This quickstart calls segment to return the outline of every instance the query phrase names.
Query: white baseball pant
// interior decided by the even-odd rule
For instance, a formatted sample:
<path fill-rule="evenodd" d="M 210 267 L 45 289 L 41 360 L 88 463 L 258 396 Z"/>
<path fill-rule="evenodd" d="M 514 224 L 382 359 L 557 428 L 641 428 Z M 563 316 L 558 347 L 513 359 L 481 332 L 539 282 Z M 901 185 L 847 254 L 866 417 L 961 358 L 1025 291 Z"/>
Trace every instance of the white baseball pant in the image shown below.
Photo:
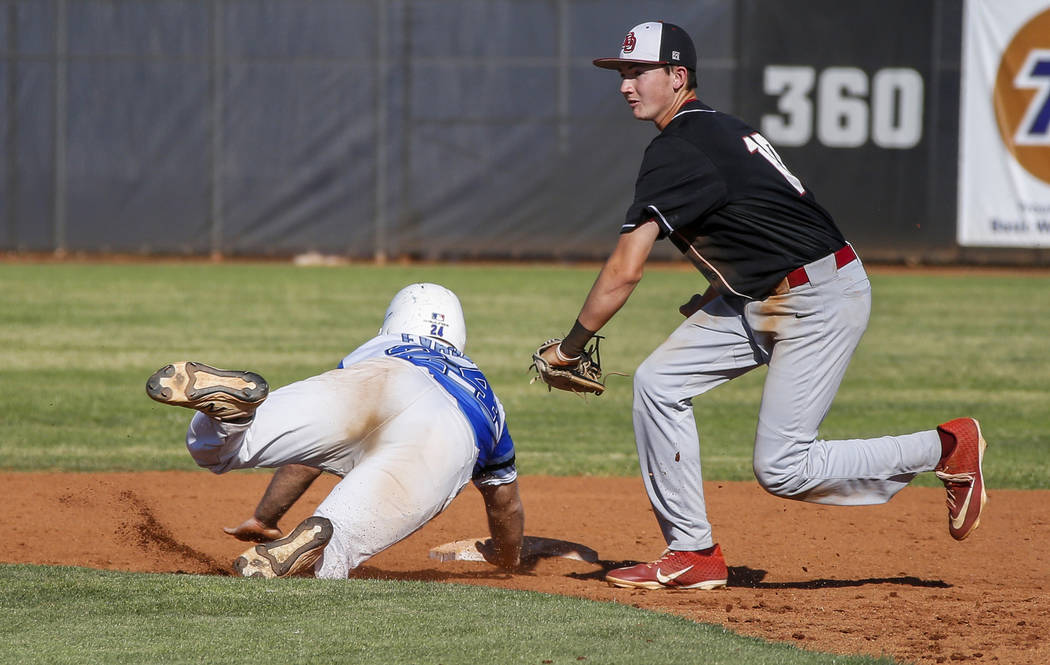
<path fill-rule="evenodd" d="M 681 324 L 637 369 L 634 379 L 634 428 L 643 481 L 669 549 L 698 550 L 714 545 L 702 487 L 699 437 L 692 409 L 692 398 L 766 363 L 769 367 L 762 396 L 753 456 L 753 469 L 759 482 L 767 491 L 782 497 L 825 504 L 856 505 L 885 503 L 920 472 L 933 469 L 942 455 L 937 430 L 899 436 L 833 441 L 817 440 L 818 429 L 827 414 L 854 351 L 867 326 L 871 300 L 871 287 L 859 258 L 837 270 L 832 255 L 805 266 L 811 281 L 789 290 L 786 282 L 764 301 L 716 298 Z"/>
<path fill-rule="evenodd" d="M 334 533 L 315 569 L 318 578 L 341 578 L 372 556 L 410 535 L 446 508 L 470 479 L 477 456 L 473 430 L 454 399 L 422 369 L 397 358 L 374 358 L 282 387 L 272 392 L 248 425 L 221 423 L 199 413 L 193 417 L 186 442 L 197 463 L 220 474 L 233 468 L 274 467 L 292 463 L 310 465 L 336 473 L 343 477 L 313 513 L 331 520 Z"/>

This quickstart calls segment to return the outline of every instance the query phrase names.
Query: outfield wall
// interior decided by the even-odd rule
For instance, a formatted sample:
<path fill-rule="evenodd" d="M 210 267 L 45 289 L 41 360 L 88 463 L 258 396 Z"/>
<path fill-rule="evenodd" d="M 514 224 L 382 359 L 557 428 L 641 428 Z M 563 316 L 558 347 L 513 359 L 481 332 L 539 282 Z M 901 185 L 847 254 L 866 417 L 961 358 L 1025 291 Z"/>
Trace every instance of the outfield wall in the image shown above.
<path fill-rule="evenodd" d="M 0 82 L 5 98 L 0 117 L 2 225 L 0 249 L 13 251 L 118 252 L 200 255 L 288 255 L 313 251 L 359 258 L 602 258 L 611 246 L 630 198 L 640 157 L 655 128 L 633 120 L 618 93 L 617 74 L 592 67 L 591 58 L 615 54 L 626 30 L 639 21 L 664 17 L 692 33 L 700 54 L 700 97 L 712 105 L 742 116 L 767 136 L 867 257 L 886 260 L 1044 263 L 1042 249 L 960 247 L 956 241 L 960 68 L 963 4 L 960 0 L 671 0 L 647 4 L 645 16 L 627 2 L 494 0 L 11 0 L 0 3 Z M 660 246 L 657 257 L 675 258 L 674 248 Z"/>

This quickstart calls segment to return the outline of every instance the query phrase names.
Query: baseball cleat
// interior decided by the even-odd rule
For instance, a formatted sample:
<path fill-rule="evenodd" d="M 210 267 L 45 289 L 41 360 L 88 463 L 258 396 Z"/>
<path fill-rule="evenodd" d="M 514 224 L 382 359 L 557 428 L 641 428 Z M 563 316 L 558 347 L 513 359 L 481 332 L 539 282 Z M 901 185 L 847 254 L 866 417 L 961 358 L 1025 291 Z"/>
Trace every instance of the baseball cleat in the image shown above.
<path fill-rule="evenodd" d="M 963 540 L 978 527 L 982 510 L 987 501 L 982 470 L 983 455 L 987 444 L 981 433 L 978 421 L 971 418 L 959 418 L 937 426 L 939 434 L 954 437 L 955 445 L 950 454 L 942 460 L 935 470 L 937 477 L 944 483 L 947 493 L 947 501 L 950 534 L 957 540 Z"/>
<path fill-rule="evenodd" d="M 698 551 L 677 551 L 667 550 L 657 561 L 611 570 L 606 576 L 606 580 L 611 586 L 627 588 L 658 589 L 700 589 L 707 590 L 725 587 L 728 579 L 728 571 L 719 544 L 710 548 Z"/>
<path fill-rule="evenodd" d="M 202 363 L 189 361 L 169 364 L 155 372 L 147 381 L 146 392 L 153 399 L 161 403 L 195 409 L 217 420 L 230 422 L 250 418 L 261 403 L 266 399 L 269 389 L 267 382 L 259 375 L 248 371 L 224 370 L 212 367 Z"/>
<path fill-rule="evenodd" d="M 312 516 L 299 524 L 289 535 L 272 542 L 253 546 L 236 559 L 233 564 L 233 569 L 243 577 L 266 578 L 277 578 L 312 572 L 313 566 L 320 557 L 333 534 L 333 528 L 329 519 L 318 516 Z"/>

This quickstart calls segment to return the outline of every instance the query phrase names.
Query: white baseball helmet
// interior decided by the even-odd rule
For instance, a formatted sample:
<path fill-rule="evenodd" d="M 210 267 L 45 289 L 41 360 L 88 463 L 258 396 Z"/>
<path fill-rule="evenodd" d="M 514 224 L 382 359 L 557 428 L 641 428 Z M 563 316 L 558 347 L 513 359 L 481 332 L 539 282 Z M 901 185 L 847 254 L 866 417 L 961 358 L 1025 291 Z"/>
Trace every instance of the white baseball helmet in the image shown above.
<path fill-rule="evenodd" d="M 459 299 L 451 290 L 433 283 L 416 283 L 405 287 L 394 296 L 387 310 L 379 334 L 400 334 L 404 333 L 435 338 L 453 346 L 462 353 L 466 343 L 466 332 L 465 321 Z"/>

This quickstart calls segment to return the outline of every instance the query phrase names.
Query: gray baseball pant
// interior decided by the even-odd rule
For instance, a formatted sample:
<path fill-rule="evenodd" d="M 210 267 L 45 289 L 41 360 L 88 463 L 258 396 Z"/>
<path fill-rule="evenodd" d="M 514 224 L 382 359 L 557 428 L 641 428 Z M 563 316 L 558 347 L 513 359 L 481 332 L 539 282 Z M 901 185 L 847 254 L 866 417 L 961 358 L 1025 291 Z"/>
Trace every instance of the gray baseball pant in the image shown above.
<path fill-rule="evenodd" d="M 833 254 L 805 266 L 810 282 L 789 289 L 785 280 L 766 301 L 718 297 L 688 319 L 638 367 L 634 377 L 633 421 L 640 466 L 647 492 L 669 550 L 700 550 L 714 545 L 703 492 L 699 437 L 692 409 L 692 398 L 766 363 L 769 367 L 763 391 L 753 455 L 753 468 L 759 483 L 770 493 L 786 498 L 833 505 L 862 505 L 884 503 L 910 482 L 917 473 L 934 469 L 942 453 L 937 430 L 871 439 L 818 440 L 818 428 L 828 412 L 855 349 L 867 327 L 872 289 L 859 258 L 837 270 Z"/>

